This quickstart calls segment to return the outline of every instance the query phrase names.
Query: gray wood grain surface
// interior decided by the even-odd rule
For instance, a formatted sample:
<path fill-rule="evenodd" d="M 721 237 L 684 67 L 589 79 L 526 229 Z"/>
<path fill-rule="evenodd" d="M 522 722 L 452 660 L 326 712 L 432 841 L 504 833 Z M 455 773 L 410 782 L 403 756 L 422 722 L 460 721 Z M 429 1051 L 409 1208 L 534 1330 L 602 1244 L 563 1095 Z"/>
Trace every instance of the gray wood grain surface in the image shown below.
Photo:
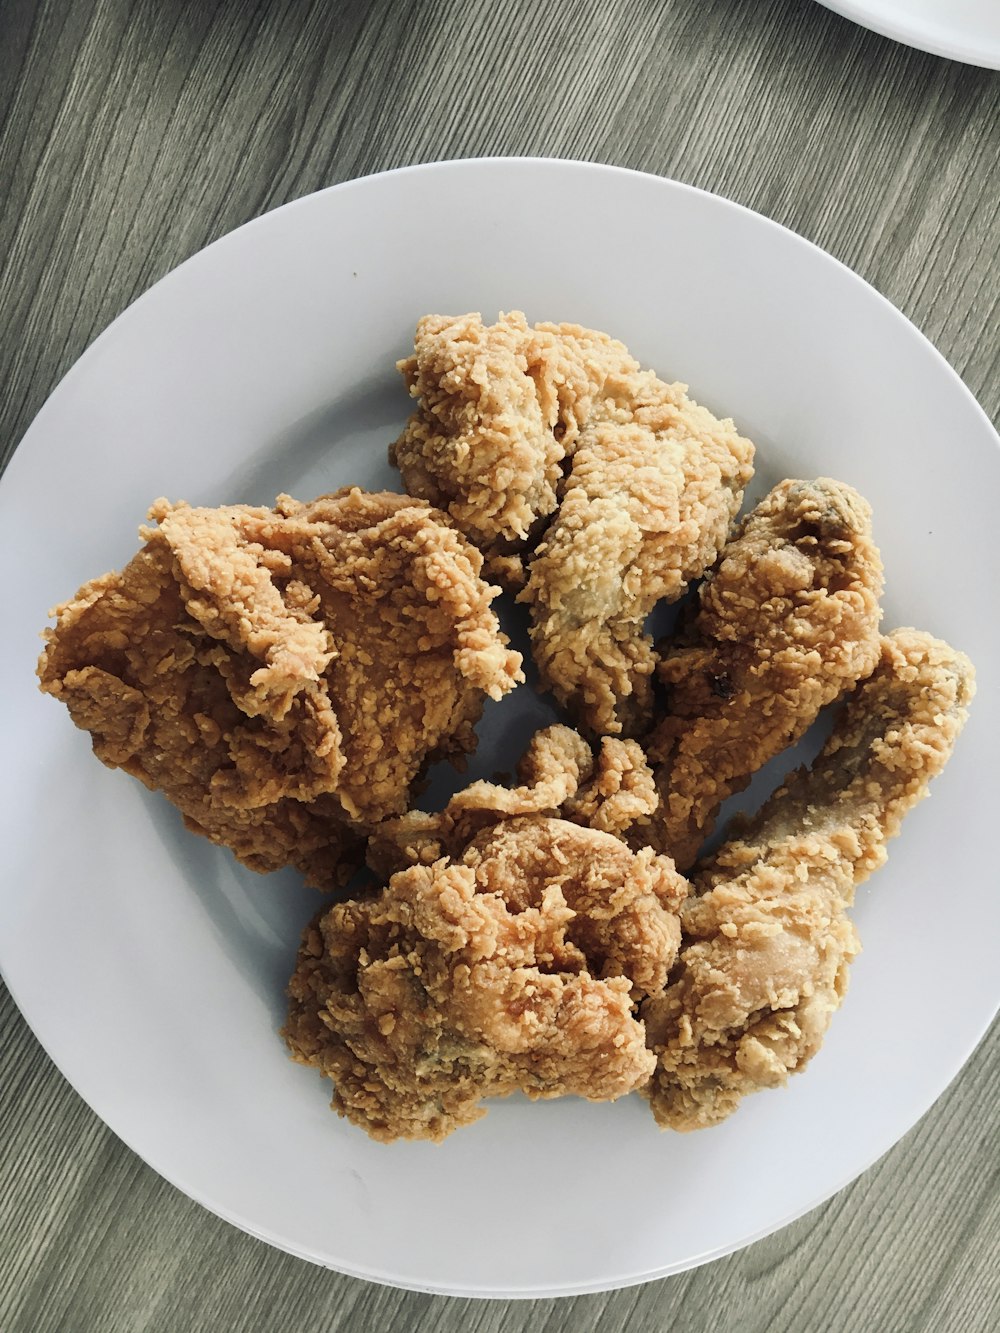
<path fill-rule="evenodd" d="M 0 0 L 0 448 L 5 461 L 63 372 L 134 297 L 201 246 L 262 211 L 336 181 L 406 163 L 493 153 L 571 156 L 643 168 L 711 189 L 793 227 L 856 269 L 926 331 L 996 421 L 1000 404 L 997 261 L 1000 244 L 1000 76 L 927 56 L 870 34 L 807 0 L 419 0 L 375 4 L 301 0 Z M 739 1254 L 683 1276 L 608 1295 L 529 1303 L 473 1302 L 391 1291 L 307 1266 L 233 1230 L 165 1184 L 112 1136 L 55 1072 L 4 991 L 0 1019 L 0 1329 L 5 1333 L 340 1329 L 603 1330 L 988 1330 L 1000 1319 L 1000 1077 L 996 1029 L 924 1121 L 855 1184 L 796 1224 Z"/>

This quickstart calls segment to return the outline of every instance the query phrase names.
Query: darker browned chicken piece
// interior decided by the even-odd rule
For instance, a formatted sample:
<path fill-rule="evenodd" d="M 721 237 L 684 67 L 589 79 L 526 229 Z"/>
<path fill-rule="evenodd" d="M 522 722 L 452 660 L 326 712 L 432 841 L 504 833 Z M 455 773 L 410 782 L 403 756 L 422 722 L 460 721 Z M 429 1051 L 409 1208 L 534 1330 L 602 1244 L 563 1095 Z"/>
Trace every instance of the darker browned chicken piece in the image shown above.
<path fill-rule="evenodd" d="M 486 1113 L 481 1100 L 521 1091 L 533 1098 L 574 1094 L 593 1100 L 612 1100 L 646 1083 L 656 1062 L 632 1006 L 664 983 L 680 940 L 676 908 L 687 887 L 668 861 L 647 849 L 635 855 L 616 837 L 544 815 L 509 818 L 482 831 L 460 855 L 397 871 L 378 897 L 336 905 L 306 930 L 290 989 L 290 1011 L 284 1035 L 294 1057 L 334 1080 L 333 1107 L 376 1139 L 442 1138 Z"/>
<path fill-rule="evenodd" d="M 660 807 L 648 822 L 634 830 L 634 837 L 672 855 L 681 870 L 692 864 L 725 798 L 741 790 L 764 763 L 801 738 L 823 708 L 872 671 L 878 659 L 882 563 L 872 537 L 870 506 L 854 489 L 825 477 L 814 481 L 783 480 L 745 518 L 702 587 L 696 616 L 665 649 L 657 672 L 668 688 L 667 712 L 645 743 L 660 795 Z"/>

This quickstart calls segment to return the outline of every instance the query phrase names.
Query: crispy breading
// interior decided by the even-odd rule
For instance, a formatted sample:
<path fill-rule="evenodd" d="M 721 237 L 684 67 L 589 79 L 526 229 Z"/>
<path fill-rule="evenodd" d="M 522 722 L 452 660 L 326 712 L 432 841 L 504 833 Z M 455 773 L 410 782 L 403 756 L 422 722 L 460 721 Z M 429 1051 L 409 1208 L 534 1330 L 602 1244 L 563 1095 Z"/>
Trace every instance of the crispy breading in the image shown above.
<path fill-rule="evenodd" d="M 437 1140 L 486 1113 L 481 1100 L 521 1091 L 534 1098 L 574 1094 L 593 1100 L 612 1100 L 644 1084 L 655 1063 L 632 1006 L 664 983 L 680 942 L 676 908 L 687 887 L 668 861 L 648 849 L 636 854 L 610 835 L 540 815 L 517 816 L 482 831 L 459 856 L 398 871 L 378 897 L 336 905 L 306 930 L 290 989 L 290 1011 L 284 1034 L 294 1058 L 334 1079 L 333 1107 L 377 1139 L 426 1138 Z"/>
<path fill-rule="evenodd" d="M 752 473 L 753 447 L 728 420 L 720 420 L 687 397 L 686 385 L 665 383 L 636 362 L 621 343 L 576 325 L 528 324 L 523 314 L 514 312 L 485 327 L 479 314 L 450 317 L 428 314 L 418 325 L 413 355 L 398 364 L 420 407 L 389 452 L 409 491 L 442 506 L 487 556 L 490 572 L 510 587 L 522 587 L 521 598 L 531 606 L 533 650 L 543 682 L 579 725 L 597 734 L 640 734 L 651 722 L 652 641 L 644 634 L 644 620 L 658 600 L 674 600 L 714 562 Z"/>
<path fill-rule="evenodd" d="M 431 864 L 443 856 L 456 857 L 482 829 L 518 815 L 539 814 L 555 816 L 604 832 L 621 835 L 639 818 L 649 815 L 656 808 L 657 796 L 653 776 L 637 743 L 604 737 L 595 756 L 589 744 L 569 727 L 557 724 L 535 733 L 517 766 L 518 786 L 511 788 L 481 780 L 456 793 L 441 812 L 431 814 L 417 810 L 379 824 L 368 841 L 367 865 L 383 878 L 412 864 Z"/>
<path fill-rule="evenodd" d="M 514 311 L 487 327 L 478 312 L 455 317 L 427 314 L 417 325 L 413 354 L 397 364 L 418 407 L 400 438 L 390 447 L 390 461 L 400 469 L 407 490 L 447 511 L 462 531 L 485 553 L 490 574 L 515 587 L 524 581 L 521 554 L 538 524 L 556 509 L 562 461 L 573 453 L 579 432 L 610 374 L 639 369 L 625 347 L 606 335 L 571 324 L 529 326 L 523 313 Z"/>
<path fill-rule="evenodd" d="M 498 699 L 519 680 L 520 657 L 508 648 L 490 604 L 497 591 L 480 580 L 481 555 L 434 510 L 407 497 L 352 489 L 304 505 L 283 495 L 274 510 L 239 505 L 208 510 L 158 501 L 149 513 L 159 526 L 141 530 L 146 544 L 122 572 L 97 578 L 57 610 L 38 666 L 42 689 L 66 702 L 75 723 L 90 732 L 97 757 L 165 793 L 182 812 L 187 827 L 231 848 L 241 861 L 259 872 L 293 864 L 321 888 L 344 882 L 360 859 L 360 836 L 380 819 L 406 810 L 412 784 L 428 760 L 471 751 L 484 694 Z"/>
<path fill-rule="evenodd" d="M 975 682 L 971 662 L 937 638 L 904 628 L 883 639 L 878 667 L 847 701 L 834 731 L 811 768 L 796 771 L 752 819 L 746 820 L 694 880 L 695 892 L 682 908 L 683 948 L 669 985 L 640 1009 L 658 1066 L 645 1092 L 660 1125 L 684 1131 L 713 1125 L 732 1113 L 746 1094 L 782 1084 L 815 1054 L 846 989 L 848 964 L 860 947 L 847 913 L 856 887 L 886 860 L 886 841 L 898 833 L 904 815 L 927 794 L 930 781 L 943 769 L 965 721 Z"/>
<path fill-rule="evenodd" d="M 783 480 L 745 517 L 700 590 L 697 614 L 662 650 L 657 674 L 667 687 L 667 710 L 646 743 L 660 795 L 660 808 L 633 836 L 671 855 L 682 870 L 692 864 L 725 798 L 744 788 L 755 771 L 803 736 L 821 710 L 873 670 L 880 653 L 879 631 L 882 564 L 872 533 L 870 506 L 853 488 L 827 478 L 812 481 Z"/>
<path fill-rule="evenodd" d="M 656 664 L 651 637 L 644 632 L 645 619 L 659 601 L 677 601 L 689 584 L 714 564 L 752 473 L 753 447 L 728 420 L 722 421 L 688 398 L 684 384 L 668 385 L 649 372 L 621 377 L 594 408 L 580 434 L 559 509 L 532 559 L 528 582 L 519 599 L 531 605 L 531 643 L 541 679 L 578 724 L 597 734 L 642 734 L 652 722 L 652 673 Z"/>

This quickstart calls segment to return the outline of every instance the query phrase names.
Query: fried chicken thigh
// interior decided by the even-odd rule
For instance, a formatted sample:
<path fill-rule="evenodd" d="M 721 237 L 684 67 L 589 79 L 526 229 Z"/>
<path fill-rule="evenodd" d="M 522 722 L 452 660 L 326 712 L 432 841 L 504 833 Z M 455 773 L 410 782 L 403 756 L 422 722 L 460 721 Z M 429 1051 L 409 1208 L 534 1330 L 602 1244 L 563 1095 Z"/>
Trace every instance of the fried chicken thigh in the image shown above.
<path fill-rule="evenodd" d="M 683 949 L 667 988 L 643 1003 L 640 1011 L 658 1066 L 645 1092 L 660 1125 L 686 1131 L 716 1124 L 734 1111 L 743 1095 L 782 1084 L 815 1054 L 846 989 L 848 965 L 860 946 L 846 913 L 858 885 L 886 860 L 886 841 L 897 834 L 905 814 L 927 794 L 929 781 L 943 769 L 964 723 L 975 679 L 969 659 L 928 635 L 905 628 L 883 638 L 878 666 L 848 700 L 835 730 L 811 768 L 797 771 L 694 878 L 695 892 L 682 907 Z"/>
<path fill-rule="evenodd" d="M 745 518 L 700 590 L 698 613 L 666 648 L 657 672 L 668 688 L 667 714 L 645 742 L 660 794 L 660 809 L 634 836 L 670 854 L 682 870 L 692 864 L 725 798 L 741 790 L 764 763 L 802 738 L 822 708 L 872 671 L 878 659 L 882 563 L 872 538 L 870 506 L 854 489 L 825 477 L 814 481 L 782 481 Z"/>
<path fill-rule="evenodd" d="M 276 510 L 243 506 L 203 509 L 157 501 L 149 515 L 159 526 L 141 530 L 146 544 L 123 571 L 94 580 L 57 610 L 38 666 L 42 689 L 65 702 L 75 723 L 91 733 L 96 756 L 161 791 L 181 810 L 187 827 L 231 848 L 242 862 L 261 872 L 292 864 L 320 888 L 343 883 L 360 860 L 360 836 L 381 819 L 406 810 L 412 783 L 428 760 L 470 752 L 484 696 L 499 698 L 519 680 L 520 657 L 508 648 L 489 604 L 497 592 L 480 580 L 481 555 L 424 503 L 392 494 L 365 494 L 355 488 L 305 504 L 280 496 Z"/>
<path fill-rule="evenodd" d="M 439 815 L 415 812 L 380 825 L 369 841 L 368 864 L 389 883 L 375 897 L 336 906 L 306 930 L 291 986 L 286 1039 L 296 1060 L 316 1066 L 335 1081 L 334 1107 L 378 1139 L 441 1138 L 484 1114 L 481 1099 L 520 1090 L 535 1098 L 574 1093 L 595 1100 L 611 1100 L 645 1083 L 655 1063 L 633 1010 L 640 999 L 663 988 L 681 941 L 677 909 L 689 889 L 668 860 L 646 849 L 636 854 L 606 829 L 622 829 L 656 804 L 652 776 L 636 743 L 606 740 L 596 758 L 581 737 L 565 726 L 537 732 L 518 767 L 518 788 L 479 781 L 456 795 Z"/>
<path fill-rule="evenodd" d="M 639 999 L 664 984 L 680 939 L 676 909 L 687 887 L 668 862 L 648 849 L 634 855 L 618 838 L 557 819 L 529 814 L 500 822 L 480 833 L 459 856 L 399 870 L 376 898 L 337 905 L 306 930 L 290 989 L 290 1012 L 284 1035 L 294 1058 L 334 1079 L 334 1108 L 379 1140 L 426 1138 L 437 1140 L 484 1115 L 483 1098 L 521 1091 L 534 1098 L 574 1094 L 593 1100 L 613 1100 L 646 1083 L 656 1062 L 632 1009 Z"/>

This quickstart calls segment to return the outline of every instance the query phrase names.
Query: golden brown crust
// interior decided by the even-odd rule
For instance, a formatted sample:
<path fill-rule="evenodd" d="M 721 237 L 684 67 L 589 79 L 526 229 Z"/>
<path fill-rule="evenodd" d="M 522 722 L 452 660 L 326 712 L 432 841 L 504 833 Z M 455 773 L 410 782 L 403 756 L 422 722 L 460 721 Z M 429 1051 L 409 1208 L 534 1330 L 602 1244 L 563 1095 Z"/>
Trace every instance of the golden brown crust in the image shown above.
<path fill-rule="evenodd" d="M 618 838 L 536 814 L 513 818 L 481 833 L 458 858 L 402 869 L 375 899 L 336 905 L 306 931 L 290 987 L 290 1011 L 284 1034 L 294 1057 L 334 1079 L 334 1107 L 377 1139 L 440 1138 L 483 1115 L 482 1098 L 521 1091 L 534 1098 L 571 1094 L 610 1101 L 645 1083 L 655 1062 L 633 1013 L 633 1002 L 664 983 L 680 939 L 676 907 L 686 888 L 667 860 L 647 850 L 634 855 Z"/>
<path fill-rule="evenodd" d="M 489 572 L 511 587 L 523 582 L 521 553 L 539 522 L 555 511 L 562 460 L 573 453 L 579 431 L 610 372 L 639 369 L 624 346 L 606 335 L 571 324 L 529 326 L 522 312 L 514 311 L 487 327 L 478 312 L 455 317 L 428 314 L 418 322 L 413 354 L 397 364 L 418 407 L 400 438 L 390 447 L 390 461 L 400 469 L 407 491 L 442 507 L 487 557 Z"/>
<path fill-rule="evenodd" d="M 640 746 L 636 741 L 605 737 L 601 739 L 595 771 L 560 808 L 561 815 L 570 821 L 622 837 L 639 821 L 647 817 L 655 808 L 658 798 L 653 775 Z"/>
<path fill-rule="evenodd" d="M 718 420 L 687 397 L 684 385 L 669 385 L 641 369 L 624 346 L 605 335 L 573 325 L 529 324 L 516 311 L 485 327 L 479 314 L 454 317 L 427 315 L 418 326 L 413 356 L 398 364 L 420 408 L 389 452 L 409 491 L 441 505 L 487 556 L 489 571 L 531 606 L 533 649 L 543 683 L 581 726 L 596 734 L 640 734 L 650 723 L 652 643 L 643 633 L 644 619 L 658 600 L 676 598 L 714 562 L 752 472 L 753 446 L 727 421 Z"/>
<path fill-rule="evenodd" d="M 320 887 L 343 882 L 359 860 L 359 831 L 406 808 L 410 786 L 428 757 L 455 756 L 471 749 L 484 692 L 498 698 L 517 681 L 520 658 L 508 649 L 489 604 L 496 592 L 480 580 L 481 556 L 433 510 L 404 496 L 364 494 L 354 488 L 304 504 L 280 496 L 276 510 L 246 506 L 200 509 L 158 501 L 149 513 L 159 526 L 142 530 L 147 543 L 122 572 L 95 580 L 57 609 L 38 668 L 42 689 L 65 701 L 76 724 L 91 732 L 96 755 L 164 793 L 182 810 L 187 826 L 230 848 L 251 868 L 263 871 L 293 864 Z"/>
<path fill-rule="evenodd" d="M 558 816 L 573 823 L 621 836 L 637 820 L 655 810 L 657 796 L 652 774 L 637 743 L 604 737 L 595 757 L 589 744 L 568 726 L 555 725 L 536 732 L 517 766 L 518 786 L 511 788 L 481 780 L 455 794 L 443 811 L 434 814 L 413 810 L 397 819 L 386 820 L 374 829 L 368 843 L 367 862 L 370 869 L 384 878 L 412 864 L 431 864 L 443 856 L 457 857 L 478 833 L 508 818 L 532 814 Z"/>
<path fill-rule="evenodd" d="M 655 662 L 652 641 L 644 631 L 645 618 L 660 600 L 674 601 L 715 562 L 752 473 L 753 447 L 728 420 L 720 420 L 687 397 L 684 384 L 669 385 L 648 372 L 624 375 L 606 383 L 604 399 L 594 407 L 579 438 L 559 510 L 537 549 L 521 599 L 531 605 L 533 653 L 543 682 L 580 725 L 597 734 L 642 734 L 652 721 L 651 677 Z"/>
<path fill-rule="evenodd" d="M 975 685 L 970 661 L 939 640 L 911 629 L 884 637 L 877 669 L 848 699 L 835 730 L 811 768 L 797 771 L 697 875 L 694 894 L 681 909 L 685 944 L 669 985 L 641 1009 L 658 1067 L 646 1091 L 657 1122 L 683 1131 L 713 1125 L 733 1112 L 744 1095 L 783 1083 L 813 1056 L 846 989 L 848 964 L 860 946 L 846 913 L 858 884 L 886 860 L 886 841 L 897 834 L 906 812 L 927 795 L 929 782 L 943 769 L 964 723 Z"/>
<path fill-rule="evenodd" d="M 725 798 L 741 789 L 765 762 L 800 739 L 823 708 L 872 671 L 878 658 L 882 562 L 872 537 L 870 507 L 854 489 L 825 477 L 814 481 L 783 480 L 745 518 L 700 590 L 698 610 L 691 623 L 667 645 L 657 671 L 668 690 L 667 712 L 646 743 L 661 798 L 659 811 L 633 836 L 671 854 L 682 870 L 692 864 Z"/>

